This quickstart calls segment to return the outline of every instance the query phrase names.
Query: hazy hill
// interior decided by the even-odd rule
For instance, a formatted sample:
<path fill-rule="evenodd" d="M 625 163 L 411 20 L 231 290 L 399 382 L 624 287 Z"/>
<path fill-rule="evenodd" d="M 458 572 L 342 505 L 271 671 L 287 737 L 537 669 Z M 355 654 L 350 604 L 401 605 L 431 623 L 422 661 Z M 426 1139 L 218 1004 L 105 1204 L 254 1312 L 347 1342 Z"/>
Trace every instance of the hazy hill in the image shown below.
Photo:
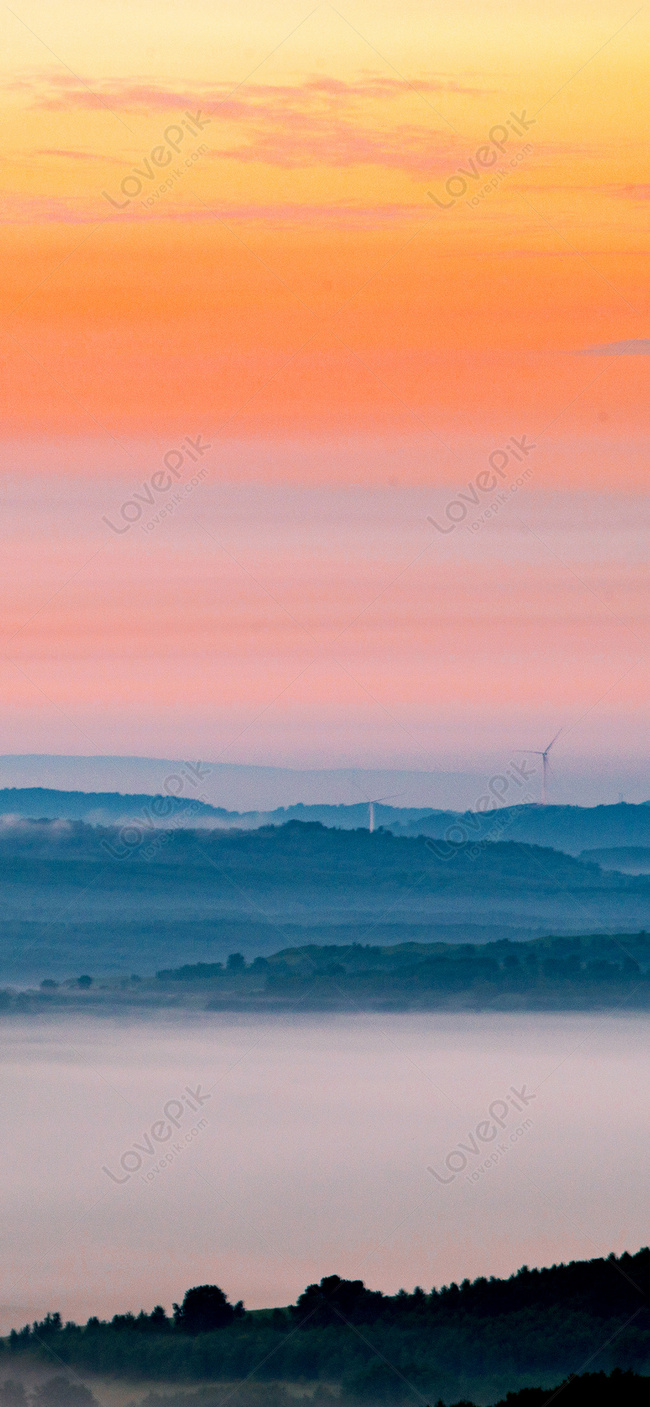
<path fill-rule="evenodd" d="M 367 803 L 307 805 L 302 803 L 269 811 L 234 811 L 197 800 L 188 779 L 183 782 L 186 795 L 104 792 L 66 791 L 41 787 L 0 789 L 0 817 L 20 817 L 32 819 L 71 819 L 107 826 L 140 820 L 145 827 L 165 828 L 172 820 L 179 825 L 252 829 L 269 824 L 283 825 L 290 820 L 318 821 L 328 826 L 347 829 L 368 826 L 369 810 Z M 404 826 L 430 814 L 430 808 L 396 808 L 381 804 L 375 807 L 375 826 L 394 823 Z M 197 788 L 203 793 L 203 782 Z"/>
<path fill-rule="evenodd" d="M 404 805 L 430 810 L 434 807 L 471 806 L 484 787 L 484 775 L 479 772 L 397 770 L 388 768 L 293 768 L 206 761 L 202 766 L 204 795 L 208 803 L 235 811 L 258 811 L 266 813 L 279 807 L 293 807 L 296 803 L 333 805 L 362 803 L 376 797 L 398 796 Z M 55 789 L 103 793 L 110 792 L 148 794 L 165 793 L 165 779 L 180 772 L 186 764 L 182 760 L 126 756 L 0 755 L 0 782 L 9 787 L 29 789 L 40 786 Z M 613 794 L 623 785 L 636 796 L 650 792 L 650 766 L 642 765 L 638 776 L 604 781 L 598 778 L 595 793 L 593 781 L 576 778 L 570 794 L 586 804 Z"/>
<path fill-rule="evenodd" d="M 468 843 L 484 838 L 497 840 L 502 838 L 534 845 L 547 846 L 578 856 L 585 850 L 608 847 L 650 846 L 650 802 L 637 805 L 619 803 L 615 805 L 588 807 L 556 805 L 507 807 L 481 813 L 436 811 L 409 823 L 402 831 L 407 835 L 421 834 L 458 844 L 464 837 Z"/>
<path fill-rule="evenodd" d="M 650 874 L 650 847 L 628 846 L 622 847 L 598 848 L 581 852 L 579 858 L 587 863 L 597 863 L 605 870 L 614 870 L 630 874 Z"/>
<path fill-rule="evenodd" d="M 354 804 L 379 797 L 392 797 L 404 806 L 461 811 L 476 806 L 491 773 L 503 771 L 503 760 L 494 759 L 496 765 L 470 763 L 471 770 L 437 769 L 427 771 L 382 766 L 329 768 L 285 767 L 240 763 L 206 762 L 205 799 L 210 804 L 232 810 L 268 812 L 279 807 L 291 807 L 297 804 Z M 11 755 L 0 755 L 0 783 L 6 787 L 29 788 L 40 786 L 55 789 L 103 793 L 109 792 L 155 794 L 165 791 L 165 779 L 184 767 L 183 760 L 132 756 L 78 756 L 53 754 Z M 622 794 L 635 802 L 650 796 L 650 757 L 627 762 L 605 758 L 578 760 L 557 757 L 553 800 L 589 806 L 612 801 Z M 538 770 L 531 783 L 534 796 L 539 796 L 540 778 Z M 524 737 L 513 739 L 513 747 L 532 742 Z"/>
<path fill-rule="evenodd" d="M 201 823 L 221 824 L 229 822 L 238 815 L 194 799 L 187 784 L 188 795 L 176 797 L 172 795 L 123 794 L 115 792 L 62 791 L 48 788 L 5 788 L 0 790 L 0 817 L 15 816 L 32 819 L 65 819 L 80 820 L 92 824 L 115 825 L 138 817 L 151 826 L 163 827 L 173 820 L 187 825 Z"/>
<path fill-rule="evenodd" d="M 572 806 L 535 806 L 505 807 L 486 812 L 461 812 L 375 803 L 374 826 L 388 828 L 398 835 L 413 837 L 423 835 L 441 841 L 442 855 L 452 844 L 507 840 L 553 848 L 577 856 L 594 849 L 650 848 L 650 803 L 588 807 Z M 302 803 L 269 811 L 235 811 L 201 802 L 189 781 L 181 779 L 187 794 L 178 796 L 54 790 L 46 788 L 6 788 L 0 791 L 0 816 L 20 816 L 25 818 L 72 819 L 108 826 L 136 820 L 146 829 L 166 827 L 172 823 L 187 827 L 254 829 L 270 825 L 282 826 L 290 821 L 317 822 L 332 828 L 350 830 L 369 827 L 368 803 L 306 805 Z M 607 867 L 614 868 L 608 856 Z"/>
<path fill-rule="evenodd" d="M 506 939 L 481 944 L 404 942 L 385 947 L 373 943 L 323 944 L 311 943 L 261 956 L 247 964 L 242 954 L 235 951 L 224 961 L 187 962 L 146 977 L 81 974 L 60 984 L 50 979 L 20 992 L 0 990 L 0 1009 L 7 1013 L 81 1010 L 94 1012 L 143 1011 L 172 1006 L 194 1011 L 284 1012 L 331 1011 L 591 1010 L 648 1010 L 650 1006 L 650 934 L 558 936 L 515 942 Z"/>
<path fill-rule="evenodd" d="M 396 941 L 417 937 L 430 942 L 455 930 L 466 941 L 469 929 L 482 931 L 483 938 L 558 932 L 638 931 L 650 926 L 650 877 L 608 873 L 555 850 L 508 841 L 459 849 L 443 859 L 425 838 L 396 837 L 389 832 L 345 831 L 296 822 L 252 831 L 188 830 L 147 831 L 89 826 L 79 821 L 26 822 L 0 827 L 0 879 L 4 890 L 0 931 L 0 981 L 94 970 L 151 970 L 184 962 L 220 958 L 237 947 L 250 956 L 307 941 L 311 929 L 322 943 L 329 932 L 348 942 Z"/>

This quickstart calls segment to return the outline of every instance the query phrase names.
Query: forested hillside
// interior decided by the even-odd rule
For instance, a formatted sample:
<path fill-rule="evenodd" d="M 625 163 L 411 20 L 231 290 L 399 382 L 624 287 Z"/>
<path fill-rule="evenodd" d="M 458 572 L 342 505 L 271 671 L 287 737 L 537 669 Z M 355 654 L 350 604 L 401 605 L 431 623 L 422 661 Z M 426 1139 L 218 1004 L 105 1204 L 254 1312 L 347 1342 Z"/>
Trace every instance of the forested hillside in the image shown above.
<path fill-rule="evenodd" d="M 87 1372 L 116 1373 L 159 1380 L 210 1379 L 233 1382 L 253 1376 L 259 1381 L 339 1383 L 344 1396 L 363 1403 L 447 1399 L 477 1394 L 484 1403 L 516 1387 L 551 1385 L 589 1365 L 592 1370 L 632 1369 L 646 1374 L 650 1369 L 650 1250 L 537 1270 L 524 1267 L 507 1280 L 481 1278 L 427 1291 L 420 1288 L 390 1296 L 332 1274 L 306 1288 L 292 1307 L 248 1312 L 242 1304 L 233 1305 L 217 1286 L 195 1287 L 169 1316 L 160 1305 L 150 1313 L 119 1314 L 109 1323 L 91 1317 L 85 1326 L 62 1324 L 58 1314 L 11 1334 L 2 1352 L 6 1364 L 27 1353 Z M 544 1398 L 535 1397 L 528 1407 L 536 1407 Z"/>

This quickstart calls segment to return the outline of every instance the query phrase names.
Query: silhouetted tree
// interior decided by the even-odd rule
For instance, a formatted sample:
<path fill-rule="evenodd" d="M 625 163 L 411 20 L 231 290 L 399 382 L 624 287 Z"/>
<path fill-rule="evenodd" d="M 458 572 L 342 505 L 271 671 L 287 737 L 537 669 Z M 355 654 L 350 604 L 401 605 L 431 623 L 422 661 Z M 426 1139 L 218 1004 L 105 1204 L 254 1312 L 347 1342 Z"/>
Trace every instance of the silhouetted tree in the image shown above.
<path fill-rule="evenodd" d="M 384 1296 L 380 1291 L 374 1292 L 367 1289 L 361 1280 L 344 1280 L 336 1274 L 322 1279 L 319 1285 L 311 1284 L 299 1297 L 291 1311 L 294 1318 L 309 1327 L 324 1327 L 328 1325 L 361 1322 L 371 1322 L 380 1314 Z"/>
<path fill-rule="evenodd" d="M 189 1289 L 186 1293 L 181 1306 L 174 1304 L 174 1321 L 177 1329 L 193 1335 L 219 1329 L 229 1324 L 244 1311 L 240 1301 L 237 1306 L 232 1306 L 224 1293 L 218 1286 L 205 1285 Z"/>

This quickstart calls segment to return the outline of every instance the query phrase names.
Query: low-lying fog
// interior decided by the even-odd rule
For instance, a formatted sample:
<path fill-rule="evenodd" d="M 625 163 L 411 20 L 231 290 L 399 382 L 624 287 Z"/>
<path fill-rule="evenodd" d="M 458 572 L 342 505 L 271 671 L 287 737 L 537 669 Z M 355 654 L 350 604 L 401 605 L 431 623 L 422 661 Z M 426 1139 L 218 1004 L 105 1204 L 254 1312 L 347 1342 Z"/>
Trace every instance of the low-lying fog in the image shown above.
<path fill-rule="evenodd" d="M 3 1017 L 0 1029 L 5 1067 L 4 1124 L 4 1297 L 1 1332 L 53 1309 L 75 1319 L 179 1301 L 188 1286 L 215 1281 L 250 1308 L 292 1302 L 307 1283 L 334 1271 L 391 1292 L 539 1264 L 636 1248 L 648 1241 L 647 1113 L 650 1084 L 647 1016 L 605 1014 L 457 1015 L 433 1013 L 318 1017 L 163 1016 L 120 1024 L 114 1019 Z"/>

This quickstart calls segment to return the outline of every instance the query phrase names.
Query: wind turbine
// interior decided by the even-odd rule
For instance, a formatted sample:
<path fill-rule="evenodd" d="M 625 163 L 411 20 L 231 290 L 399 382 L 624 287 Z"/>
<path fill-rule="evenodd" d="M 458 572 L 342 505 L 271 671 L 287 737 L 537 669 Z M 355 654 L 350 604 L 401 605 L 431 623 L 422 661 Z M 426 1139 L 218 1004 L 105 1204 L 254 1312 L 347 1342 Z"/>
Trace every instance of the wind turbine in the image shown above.
<path fill-rule="evenodd" d="M 369 833 L 374 833 L 375 817 L 374 809 L 375 805 L 394 799 L 398 799 L 399 797 L 404 795 L 404 791 L 399 793 L 372 799 L 367 799 L 367 802 L 369 810 Z M 352 786 L 364 797 L 364 792 L 351 777 Z M 366 799 L 367 793 L 365 793 Z"/>
<path fill-rule="evenodd" d="M 375 815 L 374 810 L 375 805 L 394 799 L 401 795 L 401 793 L 374 799 L 368 802 L 369 812 L 369 834 L 374 832 Z"/>
<path fill-rule="evenodd" d="M 548 761 L 548 755 L 551 749 L 559 737 L 564 728 L 561 728 L 544 750 L 520 749 L 517 751 L 531 755 L 536 755 L 542 757 L 542 805 L 547 805 L 547 784 L 548 772 L 550 765 Z"/>

